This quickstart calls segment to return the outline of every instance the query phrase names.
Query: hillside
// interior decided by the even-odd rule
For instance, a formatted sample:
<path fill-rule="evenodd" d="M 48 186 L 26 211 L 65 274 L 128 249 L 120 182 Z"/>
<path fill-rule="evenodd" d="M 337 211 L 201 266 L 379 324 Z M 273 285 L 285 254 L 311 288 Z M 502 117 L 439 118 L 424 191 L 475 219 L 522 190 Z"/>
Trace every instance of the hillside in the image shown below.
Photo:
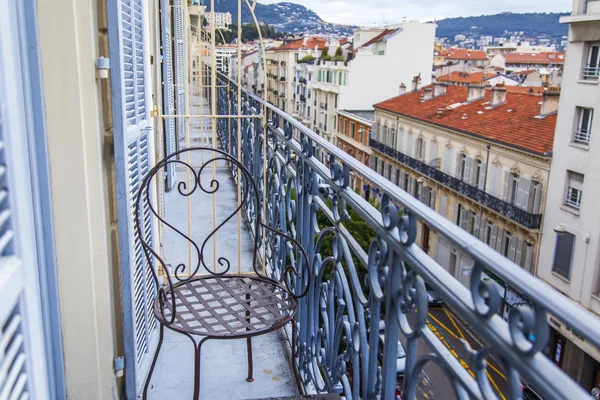
<path fill-rule="evenodd" d="M 305 33 L 340 34 L 346 35 L 351 34 L 352 28 L 325 22 L 313 11 L 301 5 L 287 2 L 267 4 L 256 3 L 255 13 L 258 21 L 276 27 L 279 32 Z M 234 24 L 237 23 L 237 18 L 238 0 L 215 0 L 215 10 L 219 12 L 231 12 Z M 247 23 L 253 23 L 253 18 L 248 8 L 243 2 L 242 15 L 242 22 Z M 210 11 L 210 4 L 207 4 L 207 11 Z"/>
<path fill-rule="evenodd" d="M 524 32 L 524 37 L 535 37 L 545 35 L 549 37 L 556 38 L 567 35 L 568 25 L 559 23 L 559 18 L 568 14 L 565 13 L 527 13 L 523 14 L 507 13 L 500 13 L 502 14 L 468 17 L 450 18 L 436 21 L 438 25 L 436 36 L 441 37 L 453 38 L 457 35 L 462 34 L 468 36 L 478 35 L 503 36 L 507 32 Z"/>

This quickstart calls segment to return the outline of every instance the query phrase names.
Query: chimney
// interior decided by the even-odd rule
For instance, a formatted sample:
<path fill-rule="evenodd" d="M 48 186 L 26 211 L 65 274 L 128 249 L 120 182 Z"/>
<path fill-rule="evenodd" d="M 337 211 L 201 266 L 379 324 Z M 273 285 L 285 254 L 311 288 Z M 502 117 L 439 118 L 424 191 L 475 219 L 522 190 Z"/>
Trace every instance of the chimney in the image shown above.
<path fill-rule="evenodd" d="M 506 90 L 504 87 L 500 86 L 495 86 L 497 87 L 492 88 L 492 97 L 491 106 L 495 107 L 505 103 L 506 101 Z"/>
<path fill-rule="evenodd" d="M 468 93 L 467 102 L 471 102 L 482 99 L 485 95 L 485 85 L 475 84 L 471 84 L 469 85 L 468 86 Z"/>
<path fill-rule="evenodd" d="M 404 83 L 401 83 L 400 87 L 399 85 L 399 95 L 402 96 L 406 94 L 407 87 L 406 86 Z"/>
<path fill-rule="evenodd" d="M 412 92 L 420 90 L 421 80 L 420 74 L 419 75 L 414 77 L 412 81 Z"/>
<path fill-rule="evenodd" d="M 447 83 L 441 82 L 435 82 L 434 85 L 434 97 L 438 97 L 447 93 Z"/>
<path fill-rule="evenodd" d="M 541 109 L 541 115 L 544 116 L 552 114 L 557 112 L 560 98 L 560 89 L 553 89 L 555 90 L 550 89 L 543 93 Z"/>
<path fill-rule="evenodd" d="M 431 100 L 433 97 L 433 89 L 430 87 L 428 87 L 424 89 L 424 95 L 422 100 L 425 101 Z"/>

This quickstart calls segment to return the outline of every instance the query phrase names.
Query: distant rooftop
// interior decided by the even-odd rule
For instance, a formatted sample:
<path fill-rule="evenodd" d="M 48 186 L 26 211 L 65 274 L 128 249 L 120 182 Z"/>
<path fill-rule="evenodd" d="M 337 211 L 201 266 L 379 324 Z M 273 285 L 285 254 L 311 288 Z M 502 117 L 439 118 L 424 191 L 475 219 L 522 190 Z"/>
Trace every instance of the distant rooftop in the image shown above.
<path fill-rule="evenodd" d="M 362 119 L 366 121 L 373 122 L 375 119 L 375 111 L 373 110 L 339 110 L 342 112 L 358 118 Z"/>
<path fill-rule="evenodd" d="M 517 88 L 527 93 L 519 92 L 512 88 L 506 88 L 506 101 L 499 105 L 491 107 L 492 91 L 486 88 L 484 98 L 467 103 L 468 88 L 464 86 L 448 86 L 446 94 L 424 101 L 425 88 L 375 104 L 375 108 L 431 124 L 455 130 L 467 134 L 507 145 L 525 151 L 539 155 L 545 155 L 552 150 L 556 121 L 556 112 L 540 119 L 542 99 L 541 93 L 532 88 Z"/>

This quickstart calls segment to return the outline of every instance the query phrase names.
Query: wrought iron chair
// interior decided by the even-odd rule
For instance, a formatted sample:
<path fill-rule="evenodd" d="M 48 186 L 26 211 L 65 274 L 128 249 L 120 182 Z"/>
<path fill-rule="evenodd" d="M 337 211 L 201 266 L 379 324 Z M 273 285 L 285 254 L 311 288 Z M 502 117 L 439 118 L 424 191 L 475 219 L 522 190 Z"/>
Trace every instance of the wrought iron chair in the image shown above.
<path fill-rule="evenodd" d="M 308 283 L 303 286 L 302 282 L 310 282 L 309 262 L 306 252 L 296 240 L 261 223 L 260 191 L 248 169 L 234 157 L 218 149 L 197 147 L 175 152 L 157 163 L 144 178 L 138 191 L 135 207 L 135 227 L 155 282 L 157 295 L 154 304 L 154 315 L 159 323 L 159 341 L 145 385 L 143 397 L 147 399 L 147 392 L 163 341 L 165 327 L 189 337 L 195 347 L 194 400 L 199 398 L 200 382 L 201 347 L 208 339 L 246 339 L 248 355 L 248 381 L 253 382 L 252 346 L 251 338 L 280 329 L 295 317 L 299 299 L 308 292 Z M 190 171 L 191 187 L 180 181 L 174 191 L 182 196 L 191 196 L 196 190 L 209 194 L 219 192 L 221 184 L 216 178 L 210 177 L 208 186 L 202 179 L 202 174 L 212 170 L 208 167 L 218 162 L 225 162 L 240 174 L 241 196 L 238 207 L 206 237 L 202 243 L 197 243 L 159 215 L 152 203 L 153 178 L 171 164 L 182 166 Z M 251 228 L 253 237 L 252 258 L 252 274 L 229 274 L 231 263 L 225 256 L 218 257 L 218 263 L 224 269 L 216 273 L 209 265 L 205 252 L 208 241 L 244 207 L 250 207 L 255 217 Z M 166 263 L 140 233 L 142 224 L 147 223 L 149 217 L 159 220 L 167 227 L 189 242 L 197 257 L 196 266 L 187 266 L 183 263 L 178 264 L 170 276 Z M 257 266 L 260 243 L 266 230 L 288 241 L 297 252 L 299 268 L 286 266 L 280 279 L 271 278 Z M 194 167 L 178 158 L 185 152 L 207 152 L 210 156 L 198 167 Z M 164 272 L 164 284 L 160 280 L 157 271 L 160 266 Z M 142 210 L 150 210 L 150 215 L 142 215 Z M 191 267 L 191 273 L 184 276 L 187 267 Z"/>

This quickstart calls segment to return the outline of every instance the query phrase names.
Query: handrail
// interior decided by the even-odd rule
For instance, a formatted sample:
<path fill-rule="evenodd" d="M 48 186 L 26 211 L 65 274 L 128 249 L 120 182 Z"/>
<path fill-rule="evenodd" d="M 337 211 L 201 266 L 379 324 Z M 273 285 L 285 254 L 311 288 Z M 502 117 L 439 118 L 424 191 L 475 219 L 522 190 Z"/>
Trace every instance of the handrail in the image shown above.
<path fill-rule="evenodd" d="M 416 390 L 416 376 L 427 362 L 437 363 L 449 376 L 456 391 L 477 398 L 492 398 L 493 392 L 485 374 L 485 360 L 490 353 L 506 365 L 512 398 L 517 398 L 520 388 L 520 376 L 535 387 L 544 398 L 584 398 L 586 393 L 542 353 L 548 337 L 548 313 L 570 327 L 591 345 L 600 348 L 600 321 L 594 316 L 419 201 L 309 129 L 291 116 L 242 88 L 244 114 L 258 114 L 266 110 L 269 122 L 263 127 L 257 118 L 241 118 L 243 151 L 242 157 L 255 173 L 262 177 L 262 161 L 267 160 L 267 202 L 271 218 L 270 223 L 294 233 L 316 262 L 315 281 L 308 299 L 301 303 L 296 325 L 295 346 L 299 351 L 296 362 L 302 374 L 321 391 L 342 391 L 365 399 L 381 389 L 382 398 L 391 398 L 395 379 L 391 346 L 398 340 L 401 331 L 407 339 L 407 372 L 405 386 L 408 396 Z M 427 310 L 424 285 L 422 279 L 439 292 L 447 303 L 490 347 L 479 351 L 467 349 L 476 378 L 472 378 L 426 326 Z M 474 260 L 470 289 L 465 287 L 415 244 L 417 219 L 421 221 Z M 510 312 L 508 324 L 497 314 L 501 299 L 493 287 L 480 279 L 487 269 L 528 298 L 531 307 L 516 307 Z M 353 210 L 377 235 L 368 251 L 360 247 L 345 226 L 349 210 Z M 381 212 L 348 187 L 350 172 L 378 188 L 382 194 Z M 368 326 L 377 326 L 382 303 L 389 312 L 384 316 L 386 345 L 382 362 L 382 380 L 378 383 L 375 349 L 378 340 Z M 337 332 L 353 347 L 340 354 L 341 344 L 324 331 L 321 315 L 328 312 Z M 317 195 L 317 177 L 334 191 L 331 207 Z M 429 344 L 436 356 L 416 355 L 416 341 L 420 338 Z M 321 296 L 322 290 L 343 301 L 345 309 L 339 318 L 336 307 Z M 332 222 L 332 228 L 319 228 L 315 223 L 317 210 L 321 210 Z M 330 156 L 328 168 L 320 163 L 313 155 L 316 147 Z M 226 125 L 221 125 L 220 136 L 225 148 L 237 139 L 226 134 Z M 368 291 L 364 291 L 357 272 L 365 265 L 367 269 Z M 325 257 L 324 238 L 333 235 L 333 254 Z M 355 365 L 352 383 L 338 368 Z M 407 325 L 407 315 L 416 309 L 417 326 Z M 234 91 L 238 90 L 236 84 L 220 73 L 219 78 Z M 227 95 L 217 98 L 223 113 L 227 113 Z M 324 265 L 338 271 L 328 279 L 323 276 Z M 268 155 L 262 155 L 262 140 L 268 140 Z M 404 210 L 399 218 L 395 203 Z M 313 354 L 323 347 L 326 354 Z M 536 338 L 532 343 L 529 339 L 531 332 Z M 365 320 L 367 309 L 371 319 Z"/>

